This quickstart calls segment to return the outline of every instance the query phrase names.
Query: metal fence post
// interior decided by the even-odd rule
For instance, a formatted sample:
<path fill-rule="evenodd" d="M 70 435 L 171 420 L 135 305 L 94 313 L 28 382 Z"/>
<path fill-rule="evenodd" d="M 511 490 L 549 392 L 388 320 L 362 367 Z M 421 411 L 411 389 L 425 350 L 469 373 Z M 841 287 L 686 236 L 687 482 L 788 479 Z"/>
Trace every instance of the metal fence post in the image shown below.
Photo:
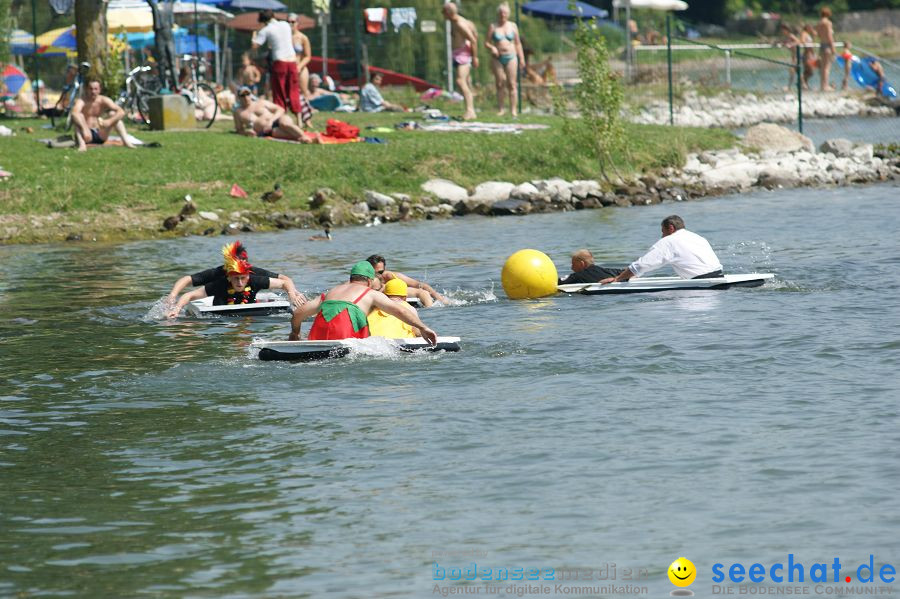
<path fill-rule="evenodd" d="M 361 16 L 362 10 L 360 4 L 360 0 L 355 0 L 354 5 L 354 16 L 355 58 L 356 66 L 357 84 L 360 92 L 364 84 L 362 77 L 361 50 Z"/>
<path fill-rule="evenodd" d="M 725 54 L 726 80 L 726 84 L 731 87 L 732 80 L 731 75 L 731 51 L 726 49 Z"/>
<path fill-rule="evenodd" d="M 801 49 L 798 44 L 795 48 L 796 61 L 798 104 L 798 127 L 799 133 L 803 134 L 803 122 L 802 99 L 803 84 L 802 75 Z"/>
<path fill-rule="evenodd" d="M 666 33 L 667 53 L 668 75 L 668 89 L 669 111 L 669 124 L 674 126 L 673 105 L 673 87 L 672 64 L 671 31 L 670 16 L 667 12 L 666 19 Z"/>
<path fill-rule="evenodd" d="M 516 74 L 517 78 L 517 110 L 520 115 L 522 111 L 522 72 L 526 65 L 520 64 L 518 66 Z M 516 0 L 515 5 L 515 22 L 518 27 L 520 21 L 519 8 L 519 0 Z"/>

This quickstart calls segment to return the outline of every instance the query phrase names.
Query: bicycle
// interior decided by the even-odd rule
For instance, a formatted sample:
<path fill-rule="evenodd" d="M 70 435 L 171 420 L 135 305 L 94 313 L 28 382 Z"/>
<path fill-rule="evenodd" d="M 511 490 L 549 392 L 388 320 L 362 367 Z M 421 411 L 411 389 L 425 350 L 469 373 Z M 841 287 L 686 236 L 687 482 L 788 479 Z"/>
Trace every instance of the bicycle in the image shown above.
<path fill-rule="evenodd" d="M 188 72 L 182 71 L 182 75 L 189 75 L 190 79 L 178 83 L 183 86 L 177 91 L 186 97 L 195 109 L 195 115 L 199 124 L 207 129 L 215 122 L 218 111 L 218 104 L 215 91 L 205 80 L 205 73 L 211 66 L 208 61 L 203 58 L 190 55 L 184 55 L 182 60 Z"/>
<path fill-rule="evenodd" d="M 134 121 L 138 120 L 135 116 L 135 111 L 145 125 L 150 123 L 149 112 L 149 97 L 158 94 L 161 85 L 158 79 L 152 72 L 154 67 L 143 65 L 132 69 L 127 75 L 124 89 L 117 100 L 118 104 L 129 113 L 129 117 Z"/>
<path fill-rule="evenodd" d="M 72 127 L 72 118 L 71 109 L 77 99 L 81 93 L 85 83 L 85 79 L 91 67 L 90 63 L 86 62 L 82 62 L 77 67 L 70 65 L 67 70 L 71 73 L 73 68 L 72 80 L 64 85 L 59 99 L 53 107 L 48 109 L 41 109 L 40 113 L 51 118 L 51 127 L 57 128 L 57 120 L 61 120 L 65 117 L 64 126 L 64 131 L 70 131 Z M 67 78 L 70 76 L 67 71 Z"/>

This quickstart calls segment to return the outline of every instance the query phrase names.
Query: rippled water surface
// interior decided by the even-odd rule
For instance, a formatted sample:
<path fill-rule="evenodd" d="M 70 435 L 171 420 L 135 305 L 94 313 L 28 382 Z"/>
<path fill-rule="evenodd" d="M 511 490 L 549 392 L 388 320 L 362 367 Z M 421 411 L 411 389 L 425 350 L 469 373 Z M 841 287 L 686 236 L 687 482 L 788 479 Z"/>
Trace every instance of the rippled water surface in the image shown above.
<path fill-rule="evenodd" d="M 712 563 L 784 561 L 790 552 L 807 561 L 900 562 L 895 535 L 900 521 L 898 442 L 900 282 L 900 187 L 763 192 L 685 204 L 495 219 L 476 218 L 339 230 L 333 243 L 308 242 L 306 231 L 245 236 L 253 263 L 291 274 L 305 292 L 316 293 L 342 280 L 349 264 L 375 251 L 389 256 L 389 265 L 449 292 L 460 304 L 421 311 L 439 334 L 462 336 L 462 353 L 400 356 L 381 346 L 341 361 L 302 365 L 258 362 L 248 352 L 252 338 L 287 337 L 286 319 L 158 321 L 158 302 L 178 276 L 216 264 L 224 238 L 194 238 L 115 245 L 0 247 L 0 373 L 0 596 L 345 597 L 431 597 L 437 568 L 598 568 L 611 564 L 647 571 L 649 596 L 668 595 L 666 567 L 683 554 L 700 569 L 694 591 L 708 596 Z M 515 302 L 506 299 L 498 280 L 505 256 L 525 246 L 542 249 L 567 271 L 569 251 L 589 246 L 601 261 L 621 264 L 638 255 L 658 237 L 661 218 L 675 211 L 710 240 L 729 272 L 775 271 L 776 279 L 761 288 L 604 297 L 566 296 Z"/>

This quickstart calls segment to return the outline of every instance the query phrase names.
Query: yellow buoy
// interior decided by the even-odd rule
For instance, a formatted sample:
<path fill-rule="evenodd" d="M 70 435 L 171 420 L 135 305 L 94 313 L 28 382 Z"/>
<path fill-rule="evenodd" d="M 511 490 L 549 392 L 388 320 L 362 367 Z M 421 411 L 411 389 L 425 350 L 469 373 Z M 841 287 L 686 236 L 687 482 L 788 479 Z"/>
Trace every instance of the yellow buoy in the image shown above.
<path fill-rule="evenodd" d="M 556 267 L 547 255 L 537 250 L 531 249 L 523 249 L 514 253 L 506 260 L 501 273 L 501 280 L 503 288 L 510 299 L 518 299 L 539 298 L 557 293 L 558 277 Z"/>

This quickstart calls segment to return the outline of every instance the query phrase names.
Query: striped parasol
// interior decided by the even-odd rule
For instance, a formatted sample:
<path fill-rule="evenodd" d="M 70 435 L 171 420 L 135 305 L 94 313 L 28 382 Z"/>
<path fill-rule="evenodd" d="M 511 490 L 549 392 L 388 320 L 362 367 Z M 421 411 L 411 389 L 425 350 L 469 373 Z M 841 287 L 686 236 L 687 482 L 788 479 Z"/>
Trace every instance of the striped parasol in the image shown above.
<path fill-rule="evenodd" d="M 15 96 L 20 90 L 28 78 L 23 71 L 12 65 L 4 65 L 0 71 L 0 77 L 5 85 L 10 95 Z"/>

